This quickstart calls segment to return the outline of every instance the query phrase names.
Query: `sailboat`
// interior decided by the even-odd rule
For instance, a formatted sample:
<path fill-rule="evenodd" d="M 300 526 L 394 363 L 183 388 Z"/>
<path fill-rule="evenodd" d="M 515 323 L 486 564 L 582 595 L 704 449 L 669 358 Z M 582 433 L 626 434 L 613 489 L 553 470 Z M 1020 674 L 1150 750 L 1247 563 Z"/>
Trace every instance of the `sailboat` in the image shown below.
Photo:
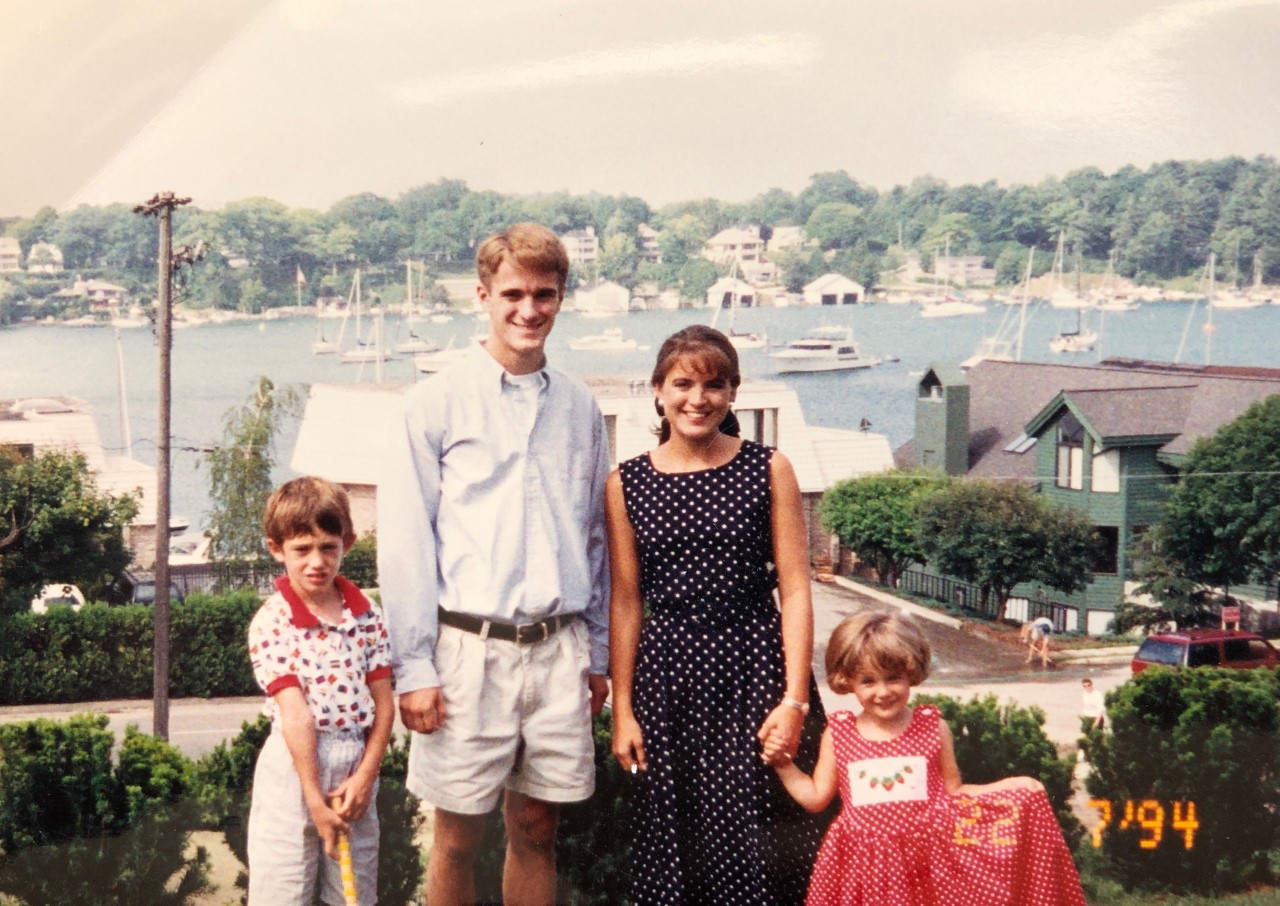
<path fill-rule="evenodd" d="M 767 334 L 762 331 L 736 331 L 735 326 L 736 311 L 740 306 L 740 295 L 737 289 L 738 273 L 738 261 L 734 259 L 728 278 L 733 282 L 728 296 L 729 322 L 725 335 L 737 350 L 756 349 L 767 347 L 768 341 Z M 721 311 L 726 307 L 724 299 L 717 306 L 710 326 L 715 328 Z"/>
<path fill-rule="evenodd" d="M 1049 303 L 1052 307 L 1060 309 L 1082 309 L 1091 307 L 1090 301 L 1079 292 L 1079 267 L 1077 261 L 1076 276 L 1076 286 L 1074 290 L 1067 287 L 1064 280 L 1065 258 L 1065 230 L 1061 230 L 1052 272 L 1054 281 L 1054 286 L 1049 297 Z"/>
<path fill-rule="evenodd" d="M 1083 309 L 1076 309 L 1076 325 L 1074 331 L 1064 331 L 1058 334 L 1050 340 L 1049 347 L 1051 351 L 1059 353 L 1077 353 L 1090 350 L 1097 344 L 1099 337 L 1098 332 L 1085 327 L 1082 319 Z"/>
<path fill-rule="evenodd" d="M 316 334 L 310 348 L 314 354 L 335 354 L 338 349 L 338 343 L 327 339 L 324 332 L 325 308 L 324 295 L 317 295 L 316 302 Z M 306 281 L 299 265 L 295 282 L 297 297 L 297 305 L 300 310 L 302 306 L 302 287 Z"/>
<path fill-rule="evenodd" d="M 374 316 L 373 333 L 371 340 L 366 340 L 362 334 L 362 304 L 360 270 L 356 269 L 352 291 L 355 322 L 354 332 L 356 345 L 352 348 L 338 353 L 339 361 L 345 364 L 385 361 L 393 357 L 388 349 L 383 345 L 382 334 L 383 313 L 380 308 Z"/>
<path fill-rule="evenodd" d="M 979 342 L 973 355 L 961 362 L 961 367 L 966 370 L 985 360 L 1002 361 L 1021 361 L 1023 340 L 1027 316 L 1027 306 L 1030 301 L 1029 282 L 1034 256 L 1034 246 L 1029 251 L 1026 272 L 1017 299 L 1013 300 L 1010 305 L 1018 305 L 1019 311 L 1016 321 L 1012 318 L 1013 313 L 1011 308 L 1007 308 L 994 335 L 982 338 Z M 1013 337 L 1009 335 L 1015 323 L 1018 329 Z"/>
<path fill-rule="evenodd" d="M 397 342 L 394 347 L 396 353 L 413 354 L 433 352 L 440 349 L 438 344 L 417 334 L 414 329 L 417 310 L 415 301 L 412 274 L 412 261 L 406 261 L 406 300 L 403 306 L 404 318 L 403 323 L 408 333 L 408 338 Z"/>
<path fill-rule="evenodd" d="M 1115 256 L 1114 248 L 1110 254 L 1107 274 L 1103 292 L 1096 300 L 1094 306 L 1097 310 L 1107 312 L 1123 312 L 1136 310 L 1140 304 L 1137 300 L 1121 294 L 1118 289 L 1114 268 Z"/>

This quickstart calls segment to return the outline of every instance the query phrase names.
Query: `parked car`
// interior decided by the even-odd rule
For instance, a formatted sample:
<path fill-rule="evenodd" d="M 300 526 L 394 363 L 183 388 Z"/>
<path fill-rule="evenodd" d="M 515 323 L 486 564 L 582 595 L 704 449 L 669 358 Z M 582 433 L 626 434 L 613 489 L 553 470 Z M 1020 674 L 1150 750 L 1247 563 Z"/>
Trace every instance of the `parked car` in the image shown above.
<path fill-rule="evenodd" d="M 131 604 L 139 604 L 150 605 L 154 604 L 156 595 L 156 581 L 153 573 L 127 570 L 109 587 L 106 594 L 107 602 L 114 605 Z M 185 600 L 185 594 L 177 583 L 171 580 L 169 599 L 171 604 L 182 604 Z"/>
<path fill-rule="evenodd" d="M 1174 668 L 1207 666 L 1246 669 L 1261 667 L 1275 668 L 1280 665 L 1280 656 L 1274 646 L 1257 634 L 1238 630 L 1206 629 L 1190 629 L 1174 632 L 1164 632 L 1151 635 L 1142 643 L 1131 662 L 1131 672 L 1135 675 L 1150 666 L 1166 666 Z"/>
<path fill-rule="evenodd" d="M 67 583 L 55 583 L 45 585 L 39 594 L 32 599 L 31 606 L 32 612 L 45 614 L 50 608 L 68 607 L 74 611 L 78 610 L 85 604 L 85 597 L 81 591 L 76 585 Z"/>

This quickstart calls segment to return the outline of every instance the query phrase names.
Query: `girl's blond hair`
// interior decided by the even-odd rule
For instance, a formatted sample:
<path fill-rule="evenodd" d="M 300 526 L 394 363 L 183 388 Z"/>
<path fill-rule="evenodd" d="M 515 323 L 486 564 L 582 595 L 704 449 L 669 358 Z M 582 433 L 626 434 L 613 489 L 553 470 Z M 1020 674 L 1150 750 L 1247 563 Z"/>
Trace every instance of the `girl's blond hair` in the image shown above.
<path fill-rule="evenodd" d="M 915 622 L 898 614 L 875 611 L 864 611 L 841 622 L 833 632 L 826 651 L 825 662 L 828 684 L 838 695 L 852 692 L 858 673 L 869 669 L 881 673 L 905 676 L 913 686 L 922 682 L 929 674 L 931 663 L 931 651 L 929 643 Z"/>

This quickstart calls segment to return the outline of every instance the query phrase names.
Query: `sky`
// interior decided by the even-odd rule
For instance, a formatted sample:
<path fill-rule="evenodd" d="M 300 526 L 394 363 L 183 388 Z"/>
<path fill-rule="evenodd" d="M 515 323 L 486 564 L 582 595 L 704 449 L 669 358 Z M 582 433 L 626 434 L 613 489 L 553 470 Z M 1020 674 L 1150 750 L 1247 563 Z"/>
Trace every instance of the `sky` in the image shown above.
<path fill-rule="evenodd" d="M 39 208 L 141 201 L 169 189 L 207 209 L 253 195 L 320 210 L 349 195 L 368 190 L 393 199 L 410 188 L 450 177 L 475 189 L 525 195 L 560 191 L 636 195 L 655 206 L 704 197 L 743 202 L 775 186 L 796 193 L 818 172 L 840 170 L 882 191 L 929 174 L 954 185 L 973 182 L 1034 183 L 1092 165 L 1106 172 L 1168 160 L 1280 154 L 1280 0 L 774 0 L 609 2 L 605 0 L 218 0 L 0 0 L 0 94 L 6 106 L 0 164 L 0 216 L 29 216 Z"/>

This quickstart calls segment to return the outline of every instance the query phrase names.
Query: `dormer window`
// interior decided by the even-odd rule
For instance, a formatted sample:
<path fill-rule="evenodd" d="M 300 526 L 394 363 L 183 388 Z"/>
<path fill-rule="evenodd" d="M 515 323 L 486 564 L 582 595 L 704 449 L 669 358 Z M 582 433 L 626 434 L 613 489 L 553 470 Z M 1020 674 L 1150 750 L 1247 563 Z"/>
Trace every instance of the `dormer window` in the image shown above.
<path fill-rule="evenodd" d="M 1083 488 L 1084 434 L 1084 429 L 1078 420 L 1069 411 L 1059 420 L 1056 430 L 1056 466 L 1055 483 L 1057 487 L 1078 490 Z"/>

